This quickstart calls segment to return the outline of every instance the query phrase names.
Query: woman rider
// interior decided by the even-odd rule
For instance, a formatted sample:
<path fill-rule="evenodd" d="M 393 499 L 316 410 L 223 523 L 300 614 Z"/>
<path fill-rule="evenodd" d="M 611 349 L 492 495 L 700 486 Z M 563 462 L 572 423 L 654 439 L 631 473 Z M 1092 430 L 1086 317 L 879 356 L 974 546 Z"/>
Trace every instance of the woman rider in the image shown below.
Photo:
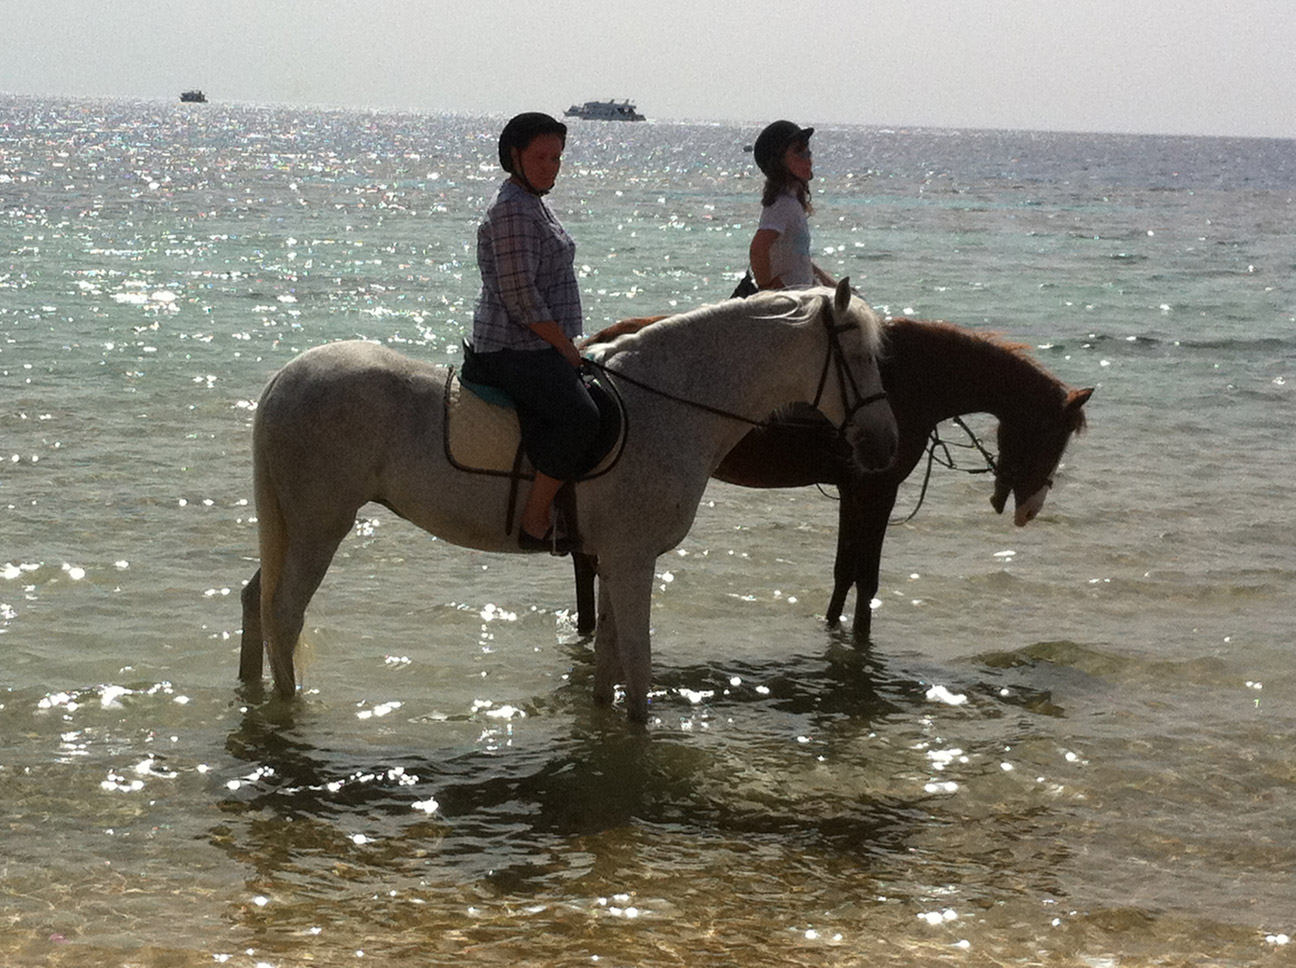
<path fill-rule="evenodd" d="M 524 446 L 536 472 L 519 524 L 519 545 L 522 549 L 566 554 L 571 545 L 565 536 L 553 534 L 550 505 L 562 484 L 578 475 L 599 428 L 599 410 L 580 379 L 581 358 L 573 342 L 582 330 L 581 306 L 574 266 L 575 244 L 542 198 L 555 184 L 565 146 L 566 126 L 547 114 L 530 112 L 517 115 L 506 124 L 499 138 L 499 161 L 509 176 L 498 191 L 478 229 L 477 256 L 482 283 L 474 314 L 472 343 L 478 363 L 492 381 L 507 390 L 516 403 Z"/>

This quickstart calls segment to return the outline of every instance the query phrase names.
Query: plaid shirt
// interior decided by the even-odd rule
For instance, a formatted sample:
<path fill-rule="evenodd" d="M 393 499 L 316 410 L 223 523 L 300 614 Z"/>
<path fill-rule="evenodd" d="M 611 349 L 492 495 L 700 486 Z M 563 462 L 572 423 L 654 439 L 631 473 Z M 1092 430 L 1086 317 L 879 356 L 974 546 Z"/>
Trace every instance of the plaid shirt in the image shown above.
<path fill-rule="evenodd" d="M 532 324 L 548 320 L 556 321 L 570 339 L 580 335 L 582 328 L 580 297 L 574 269 L 575 245 L 544 201 L 509 180 L 502 185 L 478 229 L 477 256 L 482 285 L 473 316 L 473 346 L 479 353 L 502 349 L 535 350 L 547 348 L 549 344 L 529 329 Z"/>

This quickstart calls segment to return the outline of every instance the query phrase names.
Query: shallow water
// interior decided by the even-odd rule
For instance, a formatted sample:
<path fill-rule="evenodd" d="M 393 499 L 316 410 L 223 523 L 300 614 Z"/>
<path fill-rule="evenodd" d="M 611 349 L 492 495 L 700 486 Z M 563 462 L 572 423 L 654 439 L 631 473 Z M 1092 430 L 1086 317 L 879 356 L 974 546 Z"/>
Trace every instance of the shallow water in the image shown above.
<path fill-rule="evenodd" d="M 256 567 L 248 437 L 253 403 L 269 375 L 304 347 L 359 334 L 431 359 L 453 359 L 476 293 L 471 232 L 498 178 L 490 162 L 498 119 L 0 98 L 0 712 L 5 964 L 73 965 L 457 963 L 731 965 L 1278 965 L 1290 960 L 1296 856 L 1291 462 L 1295 143 L 828 127 L 817 132 L 815 238 L 828 271 L 849 275 L 881 310 L 953 320 L 1024 341 L 1069 385 L 1098 387 L 1045 511 L 1025 530 L 990 512 L 988 480 L 938 469 L 920 515 L 889 533 L 870 647 L 822 626 L 837 513 L 832 494 L 711 486 L 689 539 L 660 560 L 654 603 L 654 723 L 642 734 L 590 702 L 590 643 L 574 633 L 569 565 L 451 550 L 378 508 L 366 508 L 310 609 L 301 700 L 253 704 L 235 690 L 241 587 Z M 620 317 L 689 307 L 728 294 L 754 224 L 757 188 L 741 149 L 756 132 L 711 124 L 575 125 L 554 205 L 578 242 L 589 329 Z M 916 474 L 897 509 L 918 501 Z"/>

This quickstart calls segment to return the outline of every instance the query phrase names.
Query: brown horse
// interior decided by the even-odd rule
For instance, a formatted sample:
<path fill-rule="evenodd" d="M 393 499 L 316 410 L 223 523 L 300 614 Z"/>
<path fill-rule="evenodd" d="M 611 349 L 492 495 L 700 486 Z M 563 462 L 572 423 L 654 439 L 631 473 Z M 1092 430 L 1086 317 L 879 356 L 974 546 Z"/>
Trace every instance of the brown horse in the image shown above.
<path fill-rule="evenodd" d="M 878 364 L 900 434 L 898 456 L 890 471 L 866 475 L 851 472 L 843 460 L 835 433 L 828 424 L 805 421 L 774 423 L 750 432 L 730 451 L 712 476 L 747 487 L 791 487 L 830 483 L 840 490 L 838 543 L 834 568 L 834 586 L 825 617 L 830 626 L 839 624 L 850 585 L 856 586 L 857 602 L 852 631 L 865 638 L 871 631 L 871 602 L 878 591 L 881 550 L 899 487 L 921 459 L 939 422 L 970 413 L 990 413 L 999 420 L 993 508 L 1001 514 L 1011 493 L 1015 500 L 1015 523 L 1022 527 L 1040 512 L 1068 439 L 1086 425 L 1083 408 L 1093 389 L 1070 389 L 1027 354 L 1026 347 L 947 323 L 897 318 L 886 324 L 887 350 Z M 575 555 L 579 630 L 592 632 L 595 622 L 593 603 L 594 561 Z M 655 318 L 615 323 L 611 333 L 644 326 Z M 588 342 L 605 338 L 602 332 Z"/>

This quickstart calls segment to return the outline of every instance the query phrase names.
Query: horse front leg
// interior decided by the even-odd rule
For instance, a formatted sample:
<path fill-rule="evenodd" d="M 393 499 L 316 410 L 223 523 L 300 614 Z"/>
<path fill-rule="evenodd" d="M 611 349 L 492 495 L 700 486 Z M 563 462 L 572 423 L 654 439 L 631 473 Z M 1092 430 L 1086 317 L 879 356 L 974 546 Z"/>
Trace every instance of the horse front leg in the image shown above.
<path fill-rule="evenodd" d="M 852 630 L 857 640 L 868 641 L 871 636 L 872 603 L 879 589 L 881 555 L 887 529 L 896 498 L 896 488 L 873 491 L 867 500 L 860 503 L 854 524 L 856 531 L 853 562 L 857 604 Z"/>
<path fill-rule="evenodd" d="M 825 615 L 826 623 L 831 627 L 839 626 L 848 593 L 858 574 L 857 562 L 862 516 L 859 508 L 860 490 L 850 478 L 849 472 L 845 472 L 839 486 L 839 518 L 836 550 L 833 573 L 833 588 Z"/>
<path fill-rule="evenodd" d="M 598 610 L 595 641 L 594 701 L 599 704 L 611 706 L 615 699 L 615 687 L 624 677 L 617 641 L 616 627 L 608 583 L 604 580 L 598 584 Z"/>
<path fill-rule="evenodd" d="M 867 640 L 871 633 L 872 602 L 878 592 L 881 551 L 897 492 L 896 486 L 846 480 L 839 487 L 840 494 L 838 540 L 834 569 L 834 584 L 825 618 L 830 626 L 839 626 L 846 598 L 853 585 L 856 592 L 856 608 L 852 628 L 855 637 Z"/>
<path fill-rule="evenodd" d="M 240 650 L 239 680 L 245 683 L 259 683 L 263 674 L 264 646 L 261 617 L 261 571 L 259 567 L 241 593 L 242 613 L 242 632 Z"/>
<path fill-rule="evenodd" d="M 606 695 L 609 679 L 614 673 L 611 651 L 613 646 L 624 682 L 628 718 L 633 722 L 646 723 L 648 719 L 648 695 L 651 683 L 650 611 L 655 559 L 622 561 L 606 568 L 600 563 L 600 600 L 608 605 L 607 611 L 600 615 L 600 626 L 596 642 L 596 695 Z M 604 638 L 604 650 L 600 652 L 598 646 L 599 638 Z M 604 623 L 612 627 L 604 630 Z"/>

